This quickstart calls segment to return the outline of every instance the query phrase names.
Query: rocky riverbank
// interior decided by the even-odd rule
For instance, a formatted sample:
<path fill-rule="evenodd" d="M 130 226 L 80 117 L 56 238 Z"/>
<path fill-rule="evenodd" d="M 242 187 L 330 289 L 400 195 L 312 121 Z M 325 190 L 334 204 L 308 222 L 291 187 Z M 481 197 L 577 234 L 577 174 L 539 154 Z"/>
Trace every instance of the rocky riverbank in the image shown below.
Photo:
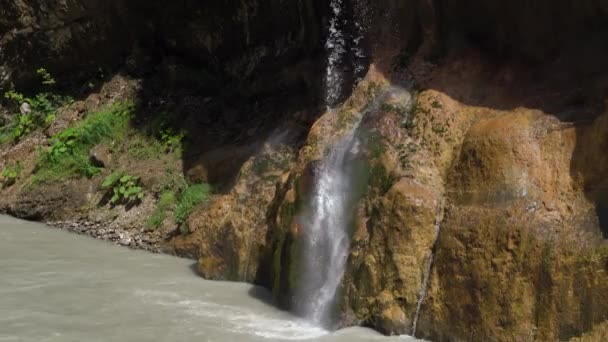
<path fill-rule="evenodd" d="M 1 176 L 0 211 L 132 247 L 175 254 L 198 260 L 198 269 L 205 278 L 252 282 L 272 289 L 277 304 L 291 309 L 301 267 L 298 246 L 302 238 L 301 218 L 322 160 L 359 117 L 356 169 L 361 172 L 351 190 L 357 193 L 348 227 L 352 243 L 339 295 L 339 326 L 362 324 L 389 334 L 412 333 L 433 341 L 600 340 L 608 317 L 608 261 L 605 210 L 608 205 L 608 111 L 608 50 L 603 39 L 608 31 L 606 1 L 542 1 L 530 6 L 522 1 L 343 1 L 344 15 L 365 14 L 360 27 L 341 27 L 347 40 L 356 32 L 363 35 L 356 41 L 361 56 L 344 58 L 340 71 L 361 77 L 345 77 L 337 107 L 328 111 L 323 102 L 324 60 L 323 40 L 331 12 L 324 1 L 263 2 L 251 0 L 203 6 L 191 0 L 162 9 L 155 0 L 136 10 L 138 1 L 102 5 L 94 0 L 81 5 L 67 1 L 61 6 L 32 6 L 17 0 L 1 8 L 0 74 L 6 95 L 0 108 L 0 164 Z M 99 135 L 90 127 L 109 126 Z M 130 32 L 117 40 L 115 30 Z M 38 112 L 40 120 L 26 121 Z"/>
<path fill-rule="evenodd" d="M 157 253 L 162 252 L 161 246 L 162 240 L 161 236 L 146 233 L 144 230 L 132 231 L 119 227 L 109 227 L 101 223 L 82 221 L 51 221 L 45 223 L 53 227 L 102 240 L 112 242 L 118 245 L 128 247 L 134 249 L 139 249 Z"/>

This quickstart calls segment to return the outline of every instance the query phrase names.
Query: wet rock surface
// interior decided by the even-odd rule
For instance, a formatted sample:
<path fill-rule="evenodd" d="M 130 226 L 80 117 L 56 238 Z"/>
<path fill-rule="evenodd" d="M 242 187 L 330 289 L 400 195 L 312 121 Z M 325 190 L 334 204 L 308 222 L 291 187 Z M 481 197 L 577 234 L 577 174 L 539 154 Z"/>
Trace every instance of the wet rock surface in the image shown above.
<path fill-rule="evenodd" d="M 604 341 L 608 316 L 606 230 L 608 198 L 608 137 L 606 45 L 606 1 L 541 1 L 531 5 L 518 1 L 364 1 L 369 19 L 365 42 L 369 69 L 364 79 L 343 95 L 344 103 L 327 112 L 321 102 L 323 73 L 322 44 L 328 10 L 322 1 L 229 1 L 203 5 L 190 1 L 168 4 L 119 1 L 108 3 L 91 0 L 80 3 L 8 1 L 0 7 L 0 82 L 30 83 L 40 61 L 66 82 L 77 78 L 80 100 L 62 109 L 49 127 L 0 148 L 0 168 L 22 161 L 22 179 L 1 190 L 0 211 L 133 248 L 171 253 L 197 260 L 200 273 L 206 278 L 253 282 L 270 288 L 279 306 L 294 308 L 293 294 L 299 279 L 298 243 L 303 231 L 299 218 L 315 185 L 315 174 L 330 149 L 364 112 L 359 132 L 360 155 L 353 161 L 362 172 L 353 188 L 360 195 L 352 205 L 351 244 L 344 278 L 339 289 L 339 326 L 363 324 L 389 334 L 412 333 L 416 323 L 416 336 L 435 341 L 542 341 L 557 340 Z M 36 170 L 37 148 L 50 146 L 50 138 L 103 105 L 134 99 L 141 113 L 134 125 L 153 119 L 151 112 L 169 109 L 192 139 L 179 158 L 144 163 L 111 146 L 90 155 L 107 169 L 102 176 L 34 187 L 22 183 Z M 147 230 L 145 221 L 153 211 L 167 170 L 187 176 L 193 182 L 213 182 L 218 191 L 197 208 L 181 229 L 170 218 L 157 230 Z M 137 208 L 116 208 L 105 202 L 99 184 L 110 171 L 124 167 L 142 174 L 142 182 L 155 190 Z M 120 68 L 128 75 L 96 75 Z M 11 115 L 0 107 L 0 115 L 7 123 Z"/>

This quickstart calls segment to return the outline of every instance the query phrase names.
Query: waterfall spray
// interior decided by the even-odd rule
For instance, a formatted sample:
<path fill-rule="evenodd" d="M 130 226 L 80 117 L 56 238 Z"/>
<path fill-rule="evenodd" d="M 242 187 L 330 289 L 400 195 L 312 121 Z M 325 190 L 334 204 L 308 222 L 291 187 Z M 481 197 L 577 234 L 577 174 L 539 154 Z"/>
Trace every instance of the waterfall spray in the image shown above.
<path fill-rule="evenodd" d="M 342 0 L 332 0 L 330 4 L 332 16 L 330 20 L 329 33 L 325 45 L 328 55 L 325 80 L 326 92 L 325 102 L 328 107 L 333 106 L 338 100 L 342 91 L 342 79 L 339 67 L 346 52 L 346 41 L 343 33 L 340 28 L 340 24 L 344 13 Z"/>
<path fill-rule="evenodd" d="M 355 172 L 353 161 L 359 152 L 359 142 L 355 133 L 363 116 L 361 113 L 357 122 L 353 123 L 349 130 L 336 144 L 332 145 L 326 158 L 315 167 L 314 186 L 306 208 L 298 217 L 298 222 L 303 229 L 300 245 L 300 269 L 301 283 L 296 293 L 299 313 L 318 324 L 330 327 L 333 317 L 336 295 L 344 274 L 350 246 L 350 236 L 348 232 L 352 219 L 352 204 L 356 196 L 352 186 Z M 326 90 L 325 102 L 329 112 L 333 112 L 346 87 L 346 81 L 353 82 L 353 88 L 360 79 L 360 75 L 365 71 L 363 43 L 365 30 L 363 24 L 355 18 L 362 13 L 361 8 L 352 7 L 352 18 L 347 16 L 349 7 L 345 0 L 331 0 L 330 7 L 332 16 L 329 22 L 329 30 L 325 46 L 327 50 L 327 63 L 325 80 Z M 351 63 L 349 67 L 345 67 L 346 62 Z"/>

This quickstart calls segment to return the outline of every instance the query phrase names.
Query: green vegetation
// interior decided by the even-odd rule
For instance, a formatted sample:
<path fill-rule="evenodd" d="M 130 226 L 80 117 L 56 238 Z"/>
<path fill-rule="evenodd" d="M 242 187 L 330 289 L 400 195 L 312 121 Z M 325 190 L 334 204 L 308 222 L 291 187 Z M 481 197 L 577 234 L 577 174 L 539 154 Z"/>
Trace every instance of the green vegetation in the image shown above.
<path fill-rule="evenodd" d="M 158 201 L 156 209 L 148 219 L 146 225 L 148 229 L 155 229 L 159 228 L 168 216 L 168 213 L 174 209 L 174 215 L 175 223 L 179 226 L 182 233 L 187 235 L 188 229 L 186 221 L 194 209 L 208 198 L 211 192 L 211 188 L 209 184 L 189 184 L 184 181 L 179 181 L 167 173 L 168 182 L 162 185 L 162 191 Z"/>
<path fill-rule="evenodd" d="M 418 145 L 410 141 L 407 145 L 403 144 L 399 144 L 397 147 L 399 161 L 401 166 L 405 170 L 411 170 L 413 167 L 411 162 L 411 158 L 418 150 Z"/>
<path fill-rule="evenodd" d="M 448 131 L 448 127 L 443 124 L 439 123 L 433 123 L 432 126 L 432 131 L 438 135 L 442 136 Z"/>
<path fill-rule="evenodd" d="M 160 141 L 156 139 L 145 136 L 140 134 L 137 134 L 132 137 L 130 137 L 129 142 L 127 147 L 127 151 L 130 156 L 138 160 L 146 160 L 156 158 L 164 152 L 164 148 Z"/>
<path fill-rule="evenodd" d="M 139 160 L 144 160 L 156 158 L 165 153 L 179 153 L 187 134 L 183 131 L 175 128 L 168 123 L 169 114 L 162 112 L 149 121 L 142 129 L 146 130 L 146 135 L 135 134 L 130 140 L 127 149 L 130 156 Z"/>
<path fill-rule="evenodd" d="M 367 143 L 369 152 L 372 159 L 376 159 L 380 158 L 385 151 L 386 147 L 382 138 L 379 134 L 375 133 L 372 133 L 369 137 Z"/>
<path fill-rule="evenodd" d="M 178 132 L 171 128 L 162 128 L 159 132 L 152 137 L 147 137 L 137 134 L 132 137 L 127 148 L 129 155 L 138 160 L 144 160 L 156 158 L 165 153 L 171 153 L 179 151 L 180 148 L 185 135 L 182 131 Z"/>
<path fill-rule="evenodd" d="M 45 90 L 31 97 L 29 97 L 15 90 L 14 85 L 11 85 L 8 90 L 4 92 L 4 97 L 18 114 L 14 115 L 12 120 L 7 124 L 0 128 L 0 144 L 18 140 L 39 128 L 47 127 L 55 120 L 55 113 L 57 109 L 71 102 L 71 98 L 58 95 L 51 90 L 56 83 L 54 79 L 44 68 L 39 68 L 37 73 L 41 79 L 41 84 Z M 24 110 L 20 111 L 22 106 L 24 106 Z"/>
<path fill-rule="evenodd" d="M 3 179 L 2 182 L 2 188 L 8 187 L 14 184 L 20 176 L 23 169 L 22 163 L 18 162 L 14 164 L 15 165 L 5 167 L 1 174 Z"/>
<path fill-rule="evenodd" d="M 157 229 L 160 227 L 167 217 L 167 213 L 174 207 L 176 202 L 176 198 L 174 192 L 170 191 L 166 191 L 161 194 L 156 208 L 148 220 L 146 224 L 147 228 L 152 229 Z"/>
<path fill-rule="evenodd" d="M 419 100 L 418 94 L 414 94 L 415 101 L 412 107 L 411 112 L 405 124 L 405 128 L 409 130 L 415 129 L 418 125 L 420 120 L 424 119 L 430 116 L 431 112 L 427 109 L 422 106 Z"/>
<path fill-rule="evenodd" d="M 373 165 L 371 169 L 370 182 L 371 180 L 372 185 L 378 189 L 381 195 L 385 194 L 389 191 L 393 184 L 394 180 L 382 164 L 378 163 Z"/>
<path fill-rule="evenodd" d="M 89 150 L 96 145 L 105 141 L 116 140 L 122 140 L 126 135 L 133 106 L 129 104 L 117 103 L 98 112 L 89 114 L 84 120 L 60 133 L 53 138 L 53 144 L 47 150 L 42 152 L 33 181 L 38 183 L 63 179 L 75 176 L 93 177 L 100 174 L 101 169 L 93 165 L 89 158 Z"/>
<path fill-rule="evenodd" d="M 410 108 L 403 106 L 396 105 L 384 103 L 381 107 L 383 111 L 388 113 L 392 112 L 396 114 L 400 119 L 405 120 L 407 119 L 410 111 Z"/>
<path fill-rule="evenodd" d="M 374 82 L 370 82 L 368 86 L 365 90 L 365 96 L 369 105 L 383 90 L 383 86 Z"/>
<path fill-rule="evenodd" d="M 207 199 L 211 191 L 211 187 L 207 184 L 193 184 L 195 185 L 190 185 L 183 189 L 179 196 L 175 211 L 175 218 L 176 222 L 180 225 L 184 224 L 186 220 L 195 207 Z"/>
<path fill-rule="evenodd" d="M 109 201 L 113 204 L 134 204 L 142 200 L 144 196 L 143 190 L 141 186 L 139 186 L 141 178 L 123 173 L 117 172 L 118 173 L 113 173 L 108 176 L 101 185 L 102 189 L 108 190 L 108 193 L 112 195 Z"/>
<path fill-rule="evenodd" d="M 166 150 L 168 152 L 172 152 L 176 150 L 176 149 L 180 147 L 182 142 L 185 137 L 185 133 L 182 131 L 177 132 L 177 131 L 170 127 L 164 127 L 160 132 L 160 141 Z"/>

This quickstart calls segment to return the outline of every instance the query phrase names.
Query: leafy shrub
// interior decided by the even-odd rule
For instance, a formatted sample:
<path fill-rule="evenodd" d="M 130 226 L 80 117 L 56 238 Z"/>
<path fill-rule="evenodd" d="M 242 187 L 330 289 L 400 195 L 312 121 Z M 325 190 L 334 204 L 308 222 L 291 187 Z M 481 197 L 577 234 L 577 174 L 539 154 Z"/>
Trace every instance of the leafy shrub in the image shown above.
<path fill-rule="evenodd" d="M 196 184 L 187 186 L 180 194 L 178 200 L 175 211 L 175 218 L 176 222 L 180 225 L 184 224 L 188 217 L 195 207 L 206 200 L 209 195 L 211 191 L 211 187 L 207 184 Z"/>
<path fill-rule="evenodd" d="M 93 165 L 89 158 L 89 149 L 100 143 L 112 139 L 118 140 L 123 139 L 128 128 L 131 106 L 127 104 L 117 103 L 98 112 L 89 114 L 84 120 L 60 133 L 54 137 L 52 145 L 42 153 L 34 178 L 35 183 L 62 179 L 75 175 L 90 177 L 97 176 L 102 170 Z"/>
<path fill-rule="evenodd" d="M 156 229 L 160 227 L 167 217 L 167 212 L 172 209 L 175 204 L 176 200 L 174 193 L 170 191 L 166 191 L 161 194 L 157 206 L 155 210 L 147 221 L 146 226 L 150 229 Z"/>
<path fill-rule="evenodd" d="M 42 85 L 46 88 L 46 91 L 39 93 L 32 97 L 29 97 L 15 90 L 14 85 L 11 85 L 8 90 L 4 93 L 4 97 L 15 107 L 15 111 L 20 109 L 18 108 L 26 102 L 30 108 L 30 113 L 20 113 L 14 116 L 14 120 L 3 128 L 0 134 L 0 142 L 3 143 L 13 140 L 17 140 L 40 127 L 47 127 L 55 120 L 55 111 L 59 108 L 73 101 L 70 97 L 61 96 L 52 92 L 51 89 L 56 83 L 52 76 L 43 68 L 39 68 L 36 73 L 40 76 Z"/>
<path fill-rule="evenodd" d="M 143 189 L 139 186 L 141 178 L 123 173 L 112 173 L 105 179 L 101 185 L 102 189 L 108 190 L 112 196 L 111 196 L 110 200 L 112 204 L 132 204 L 138 202 L 143 199 L 144 196 Z"/>
<path fill-rule="evenodd" d="M 163 145 L 168 151 L 172 152 L 180 146 L 182 141 L 186 137 L 183 131 L 177 132 L 172 128 L 168 127 L 161 130 L 160 135 L 160 140 Z"/>
<path fill-rule="evenodd" d="M 2 187 L 8 187 L 14 184 L 20 176 L 21 173 L 23 169 L 22 163 L 18 162 L 17 163 L 11 166 L 7 166 L 2 172 L 2 176 L 3 180 L 2 183 Z"/>

